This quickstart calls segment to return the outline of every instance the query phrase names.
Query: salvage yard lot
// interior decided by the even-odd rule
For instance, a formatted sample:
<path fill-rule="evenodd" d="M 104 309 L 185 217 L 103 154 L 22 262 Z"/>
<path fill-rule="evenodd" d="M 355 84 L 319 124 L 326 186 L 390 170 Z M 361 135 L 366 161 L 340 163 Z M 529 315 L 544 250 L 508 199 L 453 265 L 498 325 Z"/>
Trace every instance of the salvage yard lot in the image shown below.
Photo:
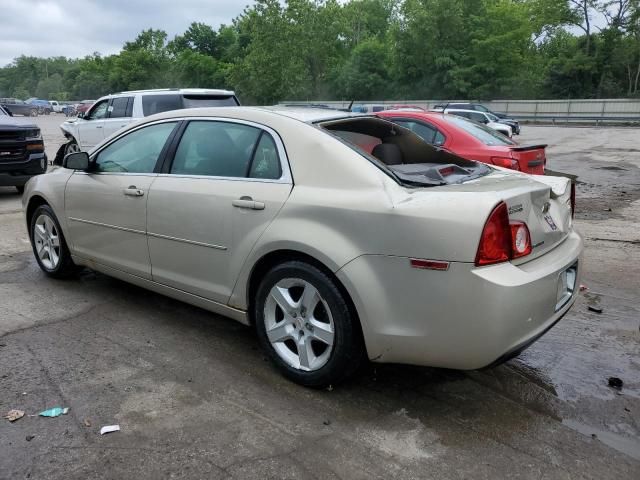
<path fill-rule="evenodd" d="M 56 406 L 70 407 L 69 413 L 54 419 L 27 416 L 13 423 L 0 421 L 0 478 L 364 478 L 640 478 L 640 248 L 640 154 L 637 129 L 538 127 L 524 125 L 521 143 L 548 143 L 549 169 L 579 175 L 576 222 L 586 241 L 583 290 L 571 312 L 552 330 L 518 358 L 492 370 L 464 372 L 390 365 L 371 365 L 352 381 L 329 390 L 308 390 L 284 380 L 261 353 L 253 331 L 229 320 L 87 270 L 74 280 L 56 281 L 44 277 L 32 256 L 20 210 L 20 198 L 11 187 L 0 191 L 0 412 L 17 408 L 31 414 Z M 51 160 L 62 140 L 58 127 L 63 116 L 38 117 Z M 100 436 L 99 427 L 118 423 L 122 431 Z M 607 386 L 608 377 L 618 377 L 625 382 L 620 392 Z M 601 307 L 601 315 L 588 310 L 588 306 Z"/>

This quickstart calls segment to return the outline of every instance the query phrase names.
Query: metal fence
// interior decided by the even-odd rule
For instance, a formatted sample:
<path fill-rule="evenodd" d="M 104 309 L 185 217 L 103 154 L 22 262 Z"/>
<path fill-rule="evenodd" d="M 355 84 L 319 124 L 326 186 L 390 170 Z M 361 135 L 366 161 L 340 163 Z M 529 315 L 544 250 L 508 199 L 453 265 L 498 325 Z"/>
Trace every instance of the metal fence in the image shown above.
<path fill-rule="evenodd" d="M 499 100 L 480 102 L 493 111 L 504 113 L 522 121 L 546 123 L 640 123 L 640 99 L 577 99 L 575 100 Z M 392 101 L 378 101 L 354 102 L 354 106 L 366 106 L 369 112 L 373 111 L 374 107 L 388 109 L 394 106 L 416 106 L 427 109 L 450 102 L 464 102 L 469 100 L 396 100 Z M 333 101 L 311 101 L 305 102 L 287 101 L 279 103 L 288 105 L 305 104 L 325 105 L 336 108 L 347 108 L 351 102 Z"/>

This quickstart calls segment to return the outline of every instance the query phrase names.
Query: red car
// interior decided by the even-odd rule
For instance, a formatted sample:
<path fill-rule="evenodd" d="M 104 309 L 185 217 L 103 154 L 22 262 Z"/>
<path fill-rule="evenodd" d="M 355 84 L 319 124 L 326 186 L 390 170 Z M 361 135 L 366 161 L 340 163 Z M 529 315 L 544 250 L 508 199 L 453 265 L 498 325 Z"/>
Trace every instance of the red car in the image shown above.
<path fill-rule="evenodd" d="M 464 158 L 520 171 L 531 174 L 544 174 L 546 162 L 545 145 L 522 146 L 501 134 L 485 126 L 458 116 L 436 112 L 426 112 L 392 110 L 377 113 L 377 115 L 409 129 L 421 137 L 430 144 L 441 147 Z"/>

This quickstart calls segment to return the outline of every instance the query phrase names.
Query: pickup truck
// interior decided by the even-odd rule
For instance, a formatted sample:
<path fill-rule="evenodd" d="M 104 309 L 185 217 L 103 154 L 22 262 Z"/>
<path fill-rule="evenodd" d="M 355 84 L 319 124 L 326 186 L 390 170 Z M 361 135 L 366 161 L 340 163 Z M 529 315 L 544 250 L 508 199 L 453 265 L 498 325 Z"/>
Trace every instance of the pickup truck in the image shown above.
<path fill-rule="evenodd" d="M 0 105 L 13 115 L 34 116 L 38 116 L 38 107 L 27 103 L 21 100 L 14 98 L 0 98 Z"/>
<path fill-rule="evenodd" d="M 44 173 L 47 168 L 47 159 L 44 149 L 44 145 L 40 129 L 32 120 L 11 117 L 4 108 L 0 107 L 0 186 L 14 186 L 21 194 L 24 190 L 24 185 L 31 177 Z"/>

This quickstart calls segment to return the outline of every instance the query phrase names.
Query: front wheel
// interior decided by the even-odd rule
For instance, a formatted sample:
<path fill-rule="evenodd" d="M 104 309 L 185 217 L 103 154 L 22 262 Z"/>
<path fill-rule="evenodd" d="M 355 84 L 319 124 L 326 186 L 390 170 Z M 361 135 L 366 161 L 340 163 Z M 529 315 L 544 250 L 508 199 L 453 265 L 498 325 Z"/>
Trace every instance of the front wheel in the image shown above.
<path fill-rule="evenodd" d="M 75 140 L 71 140 L 65 145 L 64 154 L 65 156 L 71 153 L 81 152 L 79 145 Z"/>
<path fill-rule="evenodd" d="M 41 205 L 35 211 L 31 218 L 30 227 L 30 234 L 33 251 L 40 268 L 48 275 L 55 278 L 65 278 L 73 274 L 77 269 L 76 265 L 72 262 L 71 256 L 58 221 L 51 207 L 47 205 Z"/>
<path fill-rule="evenodd" d="M 35 117 L 38 116 L 38 110 L 36 109 L 31 109 L 29 113 L 29 114 L 31 117 Z"/>
<path fill-rule="evenodd" d="M 332 278 L 313 265 L 298 261 L 289 261 L 275 267 L 266 274 L 259 286 L 253 311 L 260 343 L 273 362 L 286 377 L 304 386 L 321 387 L 338 383 L 354 373 L 364 358 L 364 350 L 359 323 L 353 314 L 344 296 Z"/>

